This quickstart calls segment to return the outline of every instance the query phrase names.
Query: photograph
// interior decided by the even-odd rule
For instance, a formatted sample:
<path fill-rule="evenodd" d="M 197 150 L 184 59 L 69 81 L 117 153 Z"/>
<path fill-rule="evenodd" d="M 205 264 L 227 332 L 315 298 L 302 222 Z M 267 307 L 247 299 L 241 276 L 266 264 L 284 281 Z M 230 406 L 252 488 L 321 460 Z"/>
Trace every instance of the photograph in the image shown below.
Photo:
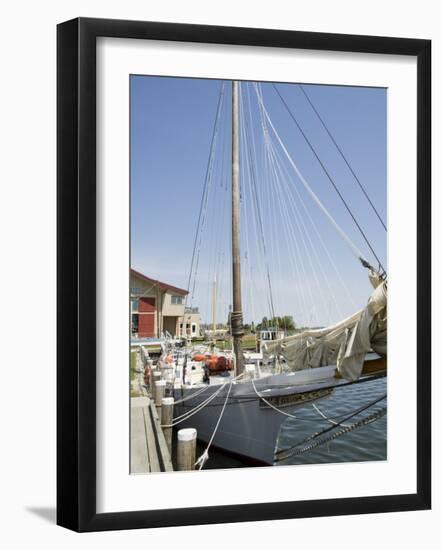
<path fill-rule="evenodd" d="M 127 299 L 130 331 L 128 335 L 130 421 L 129 442 L 130 474 L 190 471 L 270 466 L 313 467 L 324 464 L 382 461 L 388 460 L 387 399 L 387 290 L 388 282 L 387 225 L 387 88 L 292 82 L 253 81 L 129 74 L 130 240 L 129 286 Z"/>
<path fill-rule="evenodd" d="M 442 288 L 435 281 L 442 279 L 442 184 L 442 139 L 439 99 L 442 95 L 442 32 L 435 1 L 397 4 L 374 0 L 364 9 L 318 0 L 303 3 L 222 1 L 112 2 L 101 0 L 25 1 L 4 5 L 2 115 L 5 151 L 2 160 L 2 311 L 2 366 L 2 540 L 5 550 L 27 549 L 44 540 L 45 550 L 96 550 L 98 544 L 112 550 L 140 544 L 148 550 L 189 549 L 207 542 L 214 549 L 270 550 L 281 539 L 309 549 L 369 550 L 421 548 L 423 542 L 440 539 L 442 432 L 437 423 L 442 416 L 442 369 L 433 364 L 442 323 Z M 17 299 L 17 289 L 27 289 L 23 307 Z"/>

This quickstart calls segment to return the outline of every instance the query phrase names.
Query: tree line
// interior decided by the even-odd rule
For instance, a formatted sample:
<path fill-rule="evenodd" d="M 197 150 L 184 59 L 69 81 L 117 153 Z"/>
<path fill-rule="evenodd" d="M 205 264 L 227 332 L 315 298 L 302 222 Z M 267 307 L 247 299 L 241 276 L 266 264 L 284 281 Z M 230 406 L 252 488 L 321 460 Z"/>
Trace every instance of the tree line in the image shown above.
<path fill-rule="evenodd" d="M 292 316 L 288 315 L 282 317 L 278 316 L 267 318 L 265 315 L 259 323 L 244 324 L 244 330 L 246 331 L 255 332 L 272 328 L 288 331 L 292 331 L 296 329 L 296 325 Z"/>

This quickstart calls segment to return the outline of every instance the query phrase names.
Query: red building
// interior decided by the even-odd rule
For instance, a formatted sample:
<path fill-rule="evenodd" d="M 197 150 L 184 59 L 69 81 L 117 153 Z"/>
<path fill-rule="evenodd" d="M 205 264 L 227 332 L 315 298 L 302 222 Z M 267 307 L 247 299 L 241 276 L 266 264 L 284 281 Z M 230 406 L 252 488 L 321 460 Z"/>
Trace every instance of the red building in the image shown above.
<path fill-rule="evenodd" d="M 148 337 L 160 337 L 163 333 L 167 332 L 174 336 L 179 335 L 179 326 L 184 314 L 185 300 L 188 291 L 166 283 L 150 278 L 139 272 L 131 269 L 130 276 L 131 322 L 132 335 L 143 338 Z"/>

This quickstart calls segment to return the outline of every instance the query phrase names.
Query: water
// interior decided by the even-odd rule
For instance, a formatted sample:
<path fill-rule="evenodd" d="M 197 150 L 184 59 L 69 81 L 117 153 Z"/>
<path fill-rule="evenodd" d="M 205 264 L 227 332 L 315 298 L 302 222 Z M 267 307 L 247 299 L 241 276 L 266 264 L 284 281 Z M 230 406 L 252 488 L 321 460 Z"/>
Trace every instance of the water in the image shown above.
<path fill-rule="evenodd" d="M 279 465 L 284 465 L 353 462 L 387 460 L 387 414 L 381 418 L 372 423 L 345 434 L 332 441 L 297 456 L 292 456 L 280 462 Z M 329 418 L 347 415 L 385 394 L 387 390 L 387 377 L 335 389 L 332 394 L 313 403 Z M 331 423 L 323 419 L 313 407 L 311 402 L 295 410 L 296 419 L 289 418 L 282 424 L 278 442 L 278 449 L 284 449 L 296 444 L 314 433 L 330 427 Z M 211 459 L 205 464 L 205 469 L 233 468 L 248 466 L 236 459 L 221 452 L 211 449 L 209 453 Z M 351 424 L 386 406 L 387 399 L 384 399 L 343 424 Z M 205 447 L 202 443 L 197 449 L 197 457 L 203 452 Z M 321 437 L 327 437 L 336 430 L 331 430 Z"/>
<path fill-rule="evenodd" d="M 386 460 L 387 456 L 387 414 L 381 418 L 372 423 L 345 434 L 332 441 L 297 456 L 291 456 L 279 464 L 308 464 Z M 386 393 L 386 377 L 372 381 L 356 384 L 337 389 L 329 396 L 314 403 L 328 418 L 343 415 L 350 415 L 352 411 L 360 408 Z M 321 418 L 312 405 L 308 404 L 296 411 L 296 415 L 303 418 L 311 419 L 312 421 L 303 421 L 295 419 L 289 419 L 282 424 L 278 444 L 278 449 L 284 449 L 308 437 L 315 432 L 331 427 L 330 422 Z M 343 424 L 351 424 L 386 406 L 386 398 Z M 322 437 L 326 437 L 335 431 L 331 430 Z"/>

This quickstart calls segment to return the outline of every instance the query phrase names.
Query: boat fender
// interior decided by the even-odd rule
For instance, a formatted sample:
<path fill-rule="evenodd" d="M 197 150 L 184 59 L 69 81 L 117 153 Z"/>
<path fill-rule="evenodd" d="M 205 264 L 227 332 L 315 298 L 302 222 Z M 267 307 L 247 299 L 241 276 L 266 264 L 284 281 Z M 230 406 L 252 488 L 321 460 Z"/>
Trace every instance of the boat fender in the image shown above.
<path fill-rule="evenodd" d="M 151 368 L 149 365 L 145 367 L 144 374 L 144 382 L 146 386 L 150 384 L 149 383 L 151 376 Z"/>

